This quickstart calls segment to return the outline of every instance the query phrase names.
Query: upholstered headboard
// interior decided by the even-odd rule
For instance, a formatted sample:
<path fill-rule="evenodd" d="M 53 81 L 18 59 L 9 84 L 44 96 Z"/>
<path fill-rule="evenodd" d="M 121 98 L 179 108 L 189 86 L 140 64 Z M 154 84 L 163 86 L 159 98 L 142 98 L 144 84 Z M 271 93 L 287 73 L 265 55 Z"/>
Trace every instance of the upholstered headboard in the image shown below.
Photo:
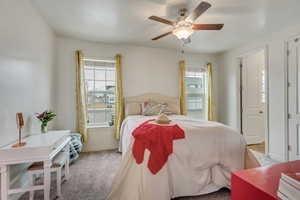
<path fill-rule="evenodd" d="M 129 104 L 141 104 L 146 101 L 151 100 L 160 103 L 167 103 L 168 105 L 172 105 L 173 109 L 177 112 L 175 113 L 178 114 L 180 113 L 180 109 L 179 98 L 177 97 L 173 97 L 164 95 L 157 93 L 146 93 L 136 96 L 126 97 L 125 100 L 125 115 L 131 114 L 127 112 L 127 108 L 131 105 Z"/>

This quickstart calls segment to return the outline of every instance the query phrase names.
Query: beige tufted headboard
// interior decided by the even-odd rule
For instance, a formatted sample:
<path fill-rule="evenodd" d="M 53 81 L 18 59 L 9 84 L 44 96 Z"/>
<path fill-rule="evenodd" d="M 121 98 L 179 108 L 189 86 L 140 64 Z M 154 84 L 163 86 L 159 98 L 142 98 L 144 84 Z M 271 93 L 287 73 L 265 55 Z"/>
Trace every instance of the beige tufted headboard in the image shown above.
<path fill-rule="evenodd" d="M 125 100 L 125 114 L 127 117 L 128 113 L 126 113 L 126 108 L 128 105 L 129 104 L 133 103 L 137 103 L 141 104 L 146 101 L 151 100 L 152 100 L 159 103 L 166 103 L 175 107 L 176 113 L 177 114 L 181 113 L 180 112 L 180 109 L 179 98 L 177 97 L 166 96 L 158 93 L 146 93 L 136 96 L 126 97 Z"/>

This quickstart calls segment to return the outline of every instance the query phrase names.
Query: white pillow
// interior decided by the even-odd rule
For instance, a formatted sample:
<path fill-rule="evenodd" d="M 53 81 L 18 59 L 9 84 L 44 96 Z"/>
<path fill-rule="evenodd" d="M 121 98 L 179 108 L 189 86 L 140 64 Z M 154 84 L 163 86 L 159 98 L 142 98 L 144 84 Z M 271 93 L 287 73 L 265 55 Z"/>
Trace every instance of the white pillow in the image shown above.
<path fill-rule="evenodd" d="M 146 101 L 141 104 L 142 111 L 142 115 L 149 116 L 157 115 L 160 114 L 163 108 L 163 105 L 154 101 L 150 100 Z"/>
<path fill-rule="evenodd" d="M 167 103 L 168 107 L 167 105 L 167 110 L 173 114 L 178 115 L 180 114 L 180 106 L 178 101 L 174 102 L 171 102 Z"/>
<path fill-rule="evenodd" d="M 128 115 L 141 115 L 141 105 L 138 103 L 128 103 L 127 105 L 126 103 L 125 113 L 126 117 Z"/>
<path fill-rule="evenodd" d="M 148 116 L 157 115 L 163 113 L 167 115 L 179 115 L 180 113 L 180 108 L 179 101 L 172 101 L 161 103 L 159 103 L 150 99 L 149 100 L 142 103 L 141 106 L 141 111 L 142 115 Z"/>

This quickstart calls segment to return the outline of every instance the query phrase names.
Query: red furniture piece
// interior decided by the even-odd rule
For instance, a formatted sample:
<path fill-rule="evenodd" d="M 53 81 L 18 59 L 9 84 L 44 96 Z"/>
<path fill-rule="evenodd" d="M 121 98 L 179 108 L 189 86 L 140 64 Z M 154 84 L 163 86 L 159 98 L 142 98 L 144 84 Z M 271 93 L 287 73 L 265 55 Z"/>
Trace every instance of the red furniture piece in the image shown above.
<path fill-rule="evenodd" d="M 281 200 L 277 195 L 278 186 L 281 175 L 281 173 L 291 173 L 300 172 L 300 161 L 292 161 L 290 162 L 282 163 L 268 166 L 250 169 L 233 172 L 231 178 L 231 200 Z"/>

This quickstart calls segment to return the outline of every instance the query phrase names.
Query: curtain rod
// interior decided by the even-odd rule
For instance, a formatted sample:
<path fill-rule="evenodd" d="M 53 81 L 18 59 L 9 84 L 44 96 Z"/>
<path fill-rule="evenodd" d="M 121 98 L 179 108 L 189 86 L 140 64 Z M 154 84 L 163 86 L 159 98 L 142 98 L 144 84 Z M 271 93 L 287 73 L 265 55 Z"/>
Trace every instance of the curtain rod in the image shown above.
<path fill-rule="evenodd" d="M 84 61 L 99 62 L 113 63 L 117 63 L 116 62 L 115 60 L 107 60 L 95 59 L 87 58 L 83 58 Z"/>

